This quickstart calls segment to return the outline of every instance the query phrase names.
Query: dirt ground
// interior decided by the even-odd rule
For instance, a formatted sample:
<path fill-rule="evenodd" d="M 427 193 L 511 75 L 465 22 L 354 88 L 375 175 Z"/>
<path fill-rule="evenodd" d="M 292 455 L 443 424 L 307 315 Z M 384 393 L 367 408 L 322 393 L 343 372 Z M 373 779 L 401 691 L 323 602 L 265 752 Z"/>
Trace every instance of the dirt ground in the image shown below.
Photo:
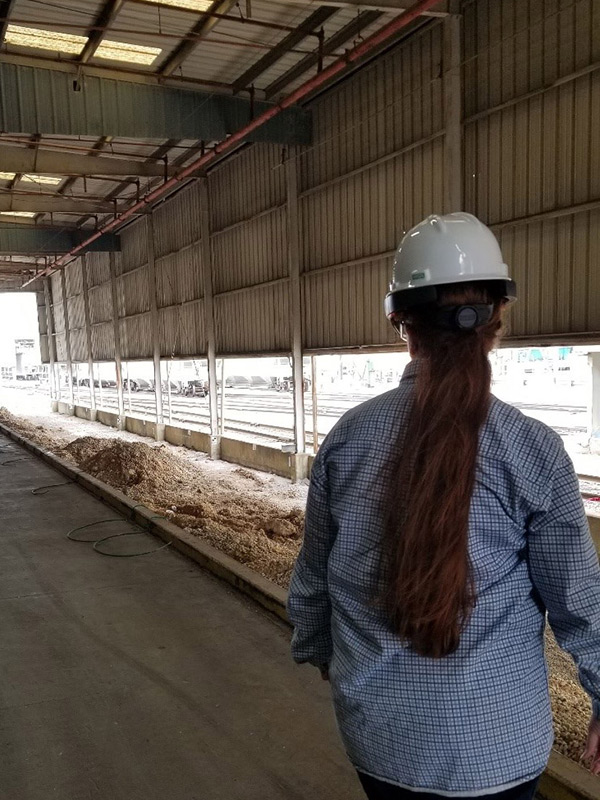
<path fill-rule="evenodd" d="M 307 483 L 293 486 L 287 479 L 221 462 L 212 462 L 206 455 L 113 430 L 99 424 L 56 415 L 17 417 L 2 407 L 0 420 L 41 446 L 50 450 L 162 515 L 283 587 L 287 589 L 293 565 L 301 544 L 307 488 Z M 583 751 L 591 708 L 589 699 L 578 683 L 576 670 L 570 657 L 559 649 L 552 635 L 548 630 L 546 644 L 550 675 L 550 688 L 555 724 L 555 749 L 571 759 L 578 762 Z"/>

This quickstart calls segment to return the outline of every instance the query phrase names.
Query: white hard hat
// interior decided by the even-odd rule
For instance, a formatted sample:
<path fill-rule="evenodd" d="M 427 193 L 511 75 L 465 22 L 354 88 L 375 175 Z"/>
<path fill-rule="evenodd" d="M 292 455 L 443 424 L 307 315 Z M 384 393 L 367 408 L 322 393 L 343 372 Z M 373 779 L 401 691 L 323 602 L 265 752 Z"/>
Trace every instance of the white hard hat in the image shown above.
<path fill-rule="evenodd" d="M 392 282 L 385 300 L 386 315 L 390 317 L 413 306 L 438 301 L 438 287 L 464 282 L 484 281 L 500 291 L 508 302 L 516 300 L 516 287 L 510 277 L 498 243 L 491 230 L 473 215 L 461 211 L 441 216 L 432 214 L 409 231 L 400 242 L 394 261 Z"/>

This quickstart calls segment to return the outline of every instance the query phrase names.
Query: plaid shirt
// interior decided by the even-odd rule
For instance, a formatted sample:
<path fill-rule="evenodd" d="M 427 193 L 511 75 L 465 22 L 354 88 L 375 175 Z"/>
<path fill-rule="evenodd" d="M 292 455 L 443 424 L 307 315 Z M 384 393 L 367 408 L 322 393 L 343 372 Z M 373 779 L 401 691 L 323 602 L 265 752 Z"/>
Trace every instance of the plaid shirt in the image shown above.
<path fill-rule="evenodd" d="M 354 766 L 376 777 L 405 786 L 448 794 L 481 794 L 538 776 L 546 766 L 553 738 L 544 647 L 545 612 L 560 645 L 575 657 L 583 687 L 591 695 L 596 715 L 600 716 L 600 572 L 574 469 L 559 437 L 551 429 L 495 398 L 481 432 L 476 482 L 470 512 L 470 551 L 479 599 L 456 653 L 438 661 L 417 655 L 392 633 L 373 599 L 380 585 L 379 563 L 386 490 L 391 478 L 390 452 L 406 425 L 418 362 L 410 363 L 398 388 L 348 411 L 329 434 L 314 463 L 308 500 L 304 543 L 293 574 L 288 607 L 295 628 L 292 650 L 295 661 L 328 666 L 335 711 L 343 741 Z"/>

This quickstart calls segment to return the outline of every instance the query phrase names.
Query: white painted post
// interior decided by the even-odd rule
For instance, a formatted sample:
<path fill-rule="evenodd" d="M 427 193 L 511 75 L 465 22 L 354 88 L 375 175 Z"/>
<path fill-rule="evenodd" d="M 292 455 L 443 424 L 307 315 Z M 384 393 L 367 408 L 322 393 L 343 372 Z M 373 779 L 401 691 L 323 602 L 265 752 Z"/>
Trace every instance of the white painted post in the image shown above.
<path fill-rule="evenodd" d="M 171 365 L 169 361 L 169 365 L 167 369 L 167 386 L 168 406 L 168 410 L 169 424 L 172 424 L 172 404 L 171 381 Z"/>
<path fill-rule="evenodd" d="M 225 360 L 223 357 L 221 360 L 221 388 L 220 405 L 219 432 L 222 437 L 224 435 L 225 427 Z"/>
<path fill-rule="evenodd" d="M 290 147 L 286 164 L 287 200 L 287 230 L 288 240 L 290 329 L 291 339 L 295 452 L 292 473 L 292 478 L 296 481 L 304 479 L 307 475 L 306 438 L 305 421 L 303 355 L 302 309 L 300 239 L 298 197 L 298 180 L 296 150 Z"/>
<path fill-rule="evenodd" d="M 57 411 L 58 407 L 57 403 L 59 394 L 56 377 L 56 341 L 54 333 L 54 329 L 51 298 L 50 279 L 46 277 L 43 282 L 46 314 L 48 347 L 50 364 L 49 376 L 50 380 L 50 390 L 52 411 Z"/>
<path fill-rule="evenodd" d="M 131 383 L 129 373 L 129 362 L 126 362 L 125 365 L 126 373 L 126 377 L 128 396 L 128 410 L 130 416 L 132 414 L 131 391 Z"/>
<path fill-rule="evenodd" d="M 118 309 L 118 300 L 116 282 L 116 263 L 115 254 L 111 252 L 109 257 L 113 316 L 114 332 L 115 362 L 117 389 L 118 417 L 117 428 L 122 431 L 125 427 L 124 401 L 123 394 L 123 383 L 119 318 Z"/>
<path fill-rule="evenodd" d="M 591 388 L 591 396 L 589 408 L 589 418 L 590 432 L 589 443 L 590 453 L 596 455 L 600 455 L 600 352 L 593 352 L 588 354 L 588 362 L 592 373 Z"/>
<path fill-rule="evenodd" d="M 97 413 L 95 383 L 93 353 L 92 332 L 89 296 L 89 289 L 87 267 L 87 259 L 85 253 L 81 257 L 82 281 L 86 335 L 86 339 L 88 362 L 88 367 L 90 386 L 90 404 L 91 412 L 90 417 L 91 421 L 95 421 Z"/>
<path fill-rule="evenodd" d="M 313 440 L 313 449 L 315 456 L 318 451 L 319 446 L 318 429 L 318 404 L 317 383 L 317 379 L 316 356 L 312 355 L 311 358 L 312 412 Z"/>
<path fill-rule="evenodd" d="M 153 349 L 154 382 L 155 388 L 156 428 L 156 441 L 164 440 L 165 433 L 161 365 L 161 356 L 158 317 L 158 309 L 154 239 L 154 229 L 152 213 L 147 218 L 147 245 L 149 280 L 149 289 L 151 324 Z"/>
<path fill-rule="evenodd" d="M 210 221 L 210 201 L 207 177 L 202 177 L 199 182 L 201 212 L 201 242 L 202 264 L 204 319 L 209 385 L 210 445 L 210 459 L 220 459 L 220 438 L 222 434 L 222 425 L 219 425 L 218 408 L 217 365 L 214 304 L 213 293 L 213 272 Z"/>
<path fill-rule="evenodd" d="M 61 290 L 62 294 L 64 327 L 67 362 L 69 393 L 70 414 L 74 414 L 75 403 L 73 381 L 73 369 L 71 345 L 68 308 L 66 286 L 65 269 L 63 268 L 60 273 Z"/>

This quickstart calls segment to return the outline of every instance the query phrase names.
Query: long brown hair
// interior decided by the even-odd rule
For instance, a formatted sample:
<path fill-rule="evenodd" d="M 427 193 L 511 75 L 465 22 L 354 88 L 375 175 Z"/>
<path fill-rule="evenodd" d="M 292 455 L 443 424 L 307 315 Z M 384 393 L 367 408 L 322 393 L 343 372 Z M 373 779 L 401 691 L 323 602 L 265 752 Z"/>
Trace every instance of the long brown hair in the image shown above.
<path fill-rule="evenodd" d="M 439 659 L 455 651 L 476 602 L 476 593 L 468 549 L 468 530 L 470 503 L 474 487 L 479 434 L 488 412 L 491 382 L 491 369 L 488 356 L 500 332 L 502 299 L 483 283 L 465 283 L 442 289 L 438 305 L 421 306 L 407 313 L 404 320 L 412 349 L 419 360 L 413 403 L 406 433 L 399 445 L 400 454 L 396 466 L 391 509 L 385 535 L 386 580 L 383 599 L 392 629 L 420 655 Z M 491 303 L 495 308 L 488 323 L 471 331 L 451 330 L 436 327 L 436 316 L 439 306 Z"/>

